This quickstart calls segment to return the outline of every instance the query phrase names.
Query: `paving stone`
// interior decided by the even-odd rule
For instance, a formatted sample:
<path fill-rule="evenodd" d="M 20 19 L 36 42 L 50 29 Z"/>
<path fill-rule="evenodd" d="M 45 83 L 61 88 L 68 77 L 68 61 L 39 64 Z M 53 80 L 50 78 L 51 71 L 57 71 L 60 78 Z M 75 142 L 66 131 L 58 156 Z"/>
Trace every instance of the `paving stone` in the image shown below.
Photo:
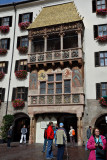
<path fill-rule="evenodd" d="M 42 152 L 43 144 L 31 144 L 33 145 L 25 144 L 21 144 L 21 145 L 18 143 L 11 143 L 11 148 L 7 148 L 6 144 L 0 144 L 0 160 L 45 160 L 45 156 L 47 156 L 43 153 Z M 84 147 L 76 147 L 78 146 L 72 147 L 68 144 L 68 148 L 67 146 L 69 156 L 69 160 L 88 160 L 88 156 L 89 152 L 87 151 L 85 151 Z M 53 152 L 54 156 L 57 156 L 57 146 L 56 148 L 53 144 Z M 64 159 L 65 160 L 67 160 L 67 157 L 66 150 L 65 148 Z M 53 159 L 56 160 L 56 159 L 57 158 Z"/>

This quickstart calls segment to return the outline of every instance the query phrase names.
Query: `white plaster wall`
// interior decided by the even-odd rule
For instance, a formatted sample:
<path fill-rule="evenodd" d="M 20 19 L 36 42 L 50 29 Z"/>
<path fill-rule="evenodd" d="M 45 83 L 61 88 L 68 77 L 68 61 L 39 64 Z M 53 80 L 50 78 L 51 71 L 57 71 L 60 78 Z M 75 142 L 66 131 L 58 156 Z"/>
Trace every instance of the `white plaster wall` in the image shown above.
<path fill-rule="evenodd" d="M 95 40 L 94 39 L 94 34 L 93 25 L 106 24 L 107 24 L 107 16 L 103 17 L 104 16 L 99 17 L 95 14 L 97 13 L 92 13 L 92 0 L 87 0 L 89 1 L 83 0 L 76 0 L 74 1 L 79 13 L 80 13 L 81 16 L 84 17 L 83 22 L 85 27 L 84 38 L 83 49 L 85 53 L 85 74 L 84 72 L 85 80 L 85 91 L 86 99 L 96 99 L 96 83 L 103 82 L 107 82 L 107 76 L 106 78 L 107 72 L 107 67 L 95 67 L 95 65 L 94 52 L 101 51 L 107 51 L 107 43 L 106 45 L 102 45 L 100 44 Z"/>
<path fill-rule="evenodd" d="M 44 143 L 44 130 L 46 129 L 42 129 L 41 126 L 41 121 L 42 121 L 46 122 L 47 126 L 51 120 L 55 125 L 57 123 L 57 119 L 55 117 L 51 117 L 51 119 L 47 117 L 46 116 L 44 120 L 41 116 L 40 116 L 37 121 L 36 124 L 36 143 Z"/>

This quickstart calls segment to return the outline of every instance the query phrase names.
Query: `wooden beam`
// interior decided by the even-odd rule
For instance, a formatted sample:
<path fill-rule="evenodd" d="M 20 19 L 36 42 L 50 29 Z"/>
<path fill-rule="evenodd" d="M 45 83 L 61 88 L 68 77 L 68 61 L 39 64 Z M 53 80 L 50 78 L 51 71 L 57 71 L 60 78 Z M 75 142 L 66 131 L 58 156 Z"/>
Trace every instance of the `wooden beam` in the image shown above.
<path fill-rule="evenodd" d="M 60 61 L 60 65 L 63 66 L 64 66 L 64 62 L 62 61 Z"/>
<path fill-rule="evenodd" d="M 42 64 L 45 66 L 43 67 L 47 67 L 47 63 Z"/>
<path fill-rule="evenodd" d="M 72 61 L 70 60 L 69 59 L 69 64 L 72 65 Z"/>

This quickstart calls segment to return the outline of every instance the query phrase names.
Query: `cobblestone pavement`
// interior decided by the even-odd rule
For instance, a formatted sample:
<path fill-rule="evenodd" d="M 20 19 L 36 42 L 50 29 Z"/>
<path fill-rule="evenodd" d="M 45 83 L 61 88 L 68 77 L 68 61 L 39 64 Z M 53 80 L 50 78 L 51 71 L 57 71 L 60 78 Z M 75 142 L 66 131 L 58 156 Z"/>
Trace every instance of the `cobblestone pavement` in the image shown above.
<path fill-rule="evenodd" d="M 6 145 L 7 144 L 0 144 L 0 160 L 45 160 L 45 155 L 46 154 L 42 153 L 42 146 L 44 145 L 40 144 L 35 144 L 31 145 L 27 144 L 21 144 L 21 145 L 18 143 L 12 143 L 11 146 L 11 148 L 7 148 Z M 85 152 L 84 147 L 71 147 L 68 143 L 68 145 L 67 149 L 68 147 L 69 160 L 88 160 L 88 151 L 86 151 Z M 55 157 L 57 153 L 57 147 L 54 147 L 53 145 L 53 151 Z M 67 160 L 66 151 L 66 149 L 64 155 L 64 160 Z M 56 160 L 56 159 L 57 158 L 53 159 Z"/>

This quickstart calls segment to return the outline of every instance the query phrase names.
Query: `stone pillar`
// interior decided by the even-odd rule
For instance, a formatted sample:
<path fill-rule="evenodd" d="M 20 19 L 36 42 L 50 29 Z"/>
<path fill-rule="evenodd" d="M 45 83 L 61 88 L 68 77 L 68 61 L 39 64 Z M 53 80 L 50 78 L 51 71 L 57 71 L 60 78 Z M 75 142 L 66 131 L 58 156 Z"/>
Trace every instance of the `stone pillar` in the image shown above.
<path fill-rule="evenodd" d="M 30 118 L 30 131 L 29 140 L 29 144 L 33 144 L 35 141 L 35 119 L 33 115 L 31 115 Z"/>
<path fill-rule="evenodd" d="M 81 29 L 77 31 L 78 37 L 78 48 L 83 48 L 82 47 L 82 33 Z M 78 51 L 79 57 L 82 57 L 82 50 L 80 49 Z"/>
<path fill-rule="evenodd" d="M 64 32 L 60 33 L 60 49 L 63 50 L 63 39 L 64 33 L 62 33 Z"/>
<path fill-rule="evenodd" d="M 82 142 L 83 144 L 82 139 L 82 134 L 81 136 L 82 132 L 82 118 L 80 117 L 76 117 L 78 118 L 77 123 L 77 134 L 78 138 L 77 136 L 78 142 L 78 146 L 82 146 Z"/>
<path fill-rule="evenodd" d="M 44 52 L 48 51 L 47 50 L 47 40 L 48 36 L 46 34 L 44 37 Z"/>
<path fill-rule="evenodd" d="M 77 31 L 78 35 L 78 48 L 81 48 L 82 46 L 81 34 L 81 30 L 79 30 Z"/>
<path fill-rule="evenodd" d="M 32 44 L 32 38 L 29 38 L 29 45 L 28 50 L 28 54 L 31 54 L 32 50 L 31 52 Z"/>

